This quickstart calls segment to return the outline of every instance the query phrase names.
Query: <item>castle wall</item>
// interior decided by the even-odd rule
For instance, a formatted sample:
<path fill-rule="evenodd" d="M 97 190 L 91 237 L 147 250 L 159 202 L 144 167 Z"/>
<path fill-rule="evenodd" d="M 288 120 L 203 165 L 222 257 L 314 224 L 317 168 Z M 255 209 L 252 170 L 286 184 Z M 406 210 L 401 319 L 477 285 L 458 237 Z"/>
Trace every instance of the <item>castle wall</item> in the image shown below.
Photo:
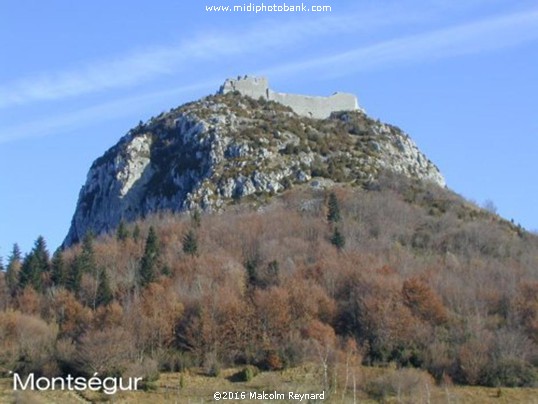
<path fill-rule="evenodd" d="M 336 93 L 329 97 L 318 97 L 297 95 L 293 94 L 277 93 L 269 91 L 269 99 L 290 107 L 299 115 L 320 119 L 328 118 L 332 112 L 354 110 L 358 109 L 357 99 L 354 95 L 345 93 Z"/>
<path fill-rule="evenodd" d="M 251 77 L 245 76 L 234 79 L 227 79 L 220 89 L 218 93 L 225 94 L 233 91 L 237 91 L 244 95 L 257 99 L 261 97 L 270 100 L 278 102 L 289 107 L 299 115 L 319 119 L 323 119 L 329 117 L 332 112 L 339 111 L 359 110 L 357 99 L 353 94 L 343 93 L 336 93 L 328 97 L 317 97 L 273 92 L 268 86 L 268 80 L 263 77 Z"/>

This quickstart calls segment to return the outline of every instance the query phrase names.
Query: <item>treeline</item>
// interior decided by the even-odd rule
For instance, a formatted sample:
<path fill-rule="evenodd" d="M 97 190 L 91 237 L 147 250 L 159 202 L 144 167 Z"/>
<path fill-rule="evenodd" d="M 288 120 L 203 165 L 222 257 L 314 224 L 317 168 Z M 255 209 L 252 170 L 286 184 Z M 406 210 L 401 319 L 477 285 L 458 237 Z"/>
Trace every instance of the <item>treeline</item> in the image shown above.
<path fill-rule="evenodd" d="M 385 177 L 370 189 L 336 188 L 332 191 L 292 190 L 259 211 L 244 204 L 232 206 L 222 215 L 158 216 L 133 224 L 121 223 L 116 233 L 95 238 L 89 233 L 80 245 L 50 255 L 42 236 L 24 257 L 16 245 L 7 260 L 0 282 L 0 369 L 47 374 L 120 374 L 156 378 L 159 372 L 201 367 L 213 375 L 222 367 L 248 363 L 270 371 L 313 361 L 321 363 L 326 370 L 348 358 L 368 364 L 394 364 L 398 366 L 426 369 L 437 381 L 496 386 L 536 386 L 538 359 L 538 242 L 536 237 L 444 190 L 396 177 Z"/>

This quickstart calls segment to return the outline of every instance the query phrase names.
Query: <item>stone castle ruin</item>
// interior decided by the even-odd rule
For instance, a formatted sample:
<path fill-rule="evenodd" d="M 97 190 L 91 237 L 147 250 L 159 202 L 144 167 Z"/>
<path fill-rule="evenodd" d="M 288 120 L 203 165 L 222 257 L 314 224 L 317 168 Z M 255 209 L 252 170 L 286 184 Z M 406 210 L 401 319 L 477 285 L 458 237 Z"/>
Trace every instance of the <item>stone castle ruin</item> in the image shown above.
<path fill-rule="evenodd" d="M 219 90 L 219 94 L 225 94 L 231 92 L 237 91 L 241 94 L 256 99 L 262 98 L 280 103 L 289 107 L 299 115 L 319 119 L 328 118 L 332 112 L 339 111 L 346 111 L 359 110 L 357 98 L 353 94 L 337 92 L 328 97 L 298 95 L 274 92 L 269 87 L 267 78 L 263 77 L 253 77 L 245 76 L 234 79 L 227 79 Z"/>

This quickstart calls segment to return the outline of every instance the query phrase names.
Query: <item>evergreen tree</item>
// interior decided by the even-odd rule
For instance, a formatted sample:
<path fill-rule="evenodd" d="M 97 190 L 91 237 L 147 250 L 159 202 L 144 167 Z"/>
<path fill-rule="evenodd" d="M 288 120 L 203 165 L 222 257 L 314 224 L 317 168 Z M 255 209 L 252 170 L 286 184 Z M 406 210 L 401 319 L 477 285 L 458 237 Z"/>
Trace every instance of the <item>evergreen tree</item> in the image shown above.
<path fill-rule="evenodd" d="M 197 255 L 198 251 L 198 242 L 197 237 L 195 233 L 192 229 L 190 229 L 185 236 L 183 240 L 183 252 L 190 255 Z"/>
<path fill-rule="evenodd" d="M 40 279 L 40 275 L 37 269 L 37 260 L 33 252 L 25 255 L 19 274 L 18 281 L 18 286 L 19 290 L 23 289 L 27 286 L 31 286 L 38 291 L 41 287 Z"/>
<path fill-rule="evenodd" d="M 51 277 L 52 283 L 58 286 L 67 286 L 69 274 L 68 275 L 67 267 L 63 258 L 63 254 L 61 249 L 57 249 L 53 255 L 51 265 Z"/>
<path fill-rule="evenodd" d="M 75 261 L 79 261 L 77 263 L 82 274 L 87 273 L 91 274 L 95 276 L 97 273 L 97 267 L 95 261 L 95 256 L 93 244 L 94 242 L 94 237 L 92 233 L 88 232 L 83 239 L 82 246 L 82 250 L 80 255 L 76 257 Z"/>
<path fill-rule="evenodd" d="M 161 273 L 165 276 L 170 276 L 172 272 L 170 267 L 168 266 L 170 265 L 164 264 L 161 269 Z"/>
<path fill-rule="evenodd" d="M 118 241 L 125 241 L 129 236 L 129 232 L 125 223 L 123 220 L 121 220 L 118 226 L 116 233 L 116 237 Z"/>
<path fill-rule="evenodd" d="M 16 242 L 13 246 L 11 254 L 9 258 L 9 261 L 16 261 L 21 262 L 22 258 L 22 253 L 17 243 Z"/>
<path fill-rule="evenodd" d="M 80 291 L 82 276 L 83 272 L 82 271 L 80 261 L 78 256 L 73 261 L 68 275 L 66 281 L 66 288 L 76 294 Z"/>
<path fill-rule="evenodd" d="M 247 282 L 250 287 L 257 287 L 259 282 L 258 269 L 258 263 L 257 259 L 250 259 L 246 261 L 244 265 L 247 273 Z"/>
<path fill-rule="evenodd" d="M 113 299 L 113 294 L 110 285 L 108 276 L 104 268 L 102 268 L 99 274 L 99 282 L 97 291 L 96 304 L 98 306 L 104 305 L 108 305 Z"/>
<path fill-rule="evenodd" d="M 333 233 L 330 240 L 333 245 L 338 249 L 341 250 L 345 245 L 345 238 L 343 234 L 341 233 L 337 227 L 335 227 Z"/>
<path fill-rule="evenodd" d="M 3 257 L 0 257 L 0 272 L 3 272 L 4 270 Z"/>
<path fill-rule="evenodd" d="M 43 237 L 39 236 L 34 245 L 34 247 L 30 253 L 25 256 L 19 275 L 19 285 L 20 289 L 24 289 L 27 286 L 31 286 L 38 291 L 42 290 L 43 286 L 43 276 L 50 271 L 49 254 L 47 250 L 46 243 Z"/>
<path fill-rule="evenodd" d="M 144 254 L 141 261 L 140 270 L 140 283 L 142 287 L 152 282 L 156 279 L 157 275 L 157 267 L 159 259 L 160 253 L 159 242 L 154 228 L 151 226 L 149 230 L 146 242 Z"/>
<path fill-rule="evenodd" d="M 35 255 L 37 264 L 38 264 L 38 269 L 40 273 L 50 272 L 50 255 L 47 249 L 45 240 L 43 236 L 39 236 L 36 240 L 33 250 L 33 254 Z"/>
<path fill-rule="evenodd" d="M 327 217 L 328 221 L 332 223 L 336 223 L 340 221 L 341 219 L 339 203 L 335 193 L 331 192 L 329 195 L 328 202 L 328 213 Z"/>
<path fill-rule="evenodd" d="M 69 274 L 66 278 L 66 285 L 69 290 L 75 293 L 77 293 L 80 289 L 82 277 L 85 272 L 95 277 L 97 276 L 97 267 L 95 261 L 95 255 L 93 246 L 94 238 L 93 233 L 89 232 L 83 237 L 82 250 L 73 260 Z"/>
<path fill-rule="evenodd" d="M 19 274 L 21 266 L 21 261 L 22 255 L 19 246 L 15 243 L 13 246 L 12 251 L 8 259 L 6 270 L 6 283 L 11 295 L 14 296 L 18 286 Z"/>

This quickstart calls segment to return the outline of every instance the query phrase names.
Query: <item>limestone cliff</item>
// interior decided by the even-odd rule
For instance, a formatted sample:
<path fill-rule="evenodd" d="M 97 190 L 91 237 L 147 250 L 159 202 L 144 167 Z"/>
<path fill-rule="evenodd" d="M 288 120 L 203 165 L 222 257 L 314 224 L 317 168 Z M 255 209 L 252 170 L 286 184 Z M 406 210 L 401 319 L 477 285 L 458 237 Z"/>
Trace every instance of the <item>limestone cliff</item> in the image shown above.
<path fill-rule="evenodd" d="M 418 149 L 411 139 L 398 128 L 371 119 L 361 110 L 333 112 L 328 119 L 314 119 L 298 115 L 289 107 L 263 98 L 255 99 L 234 91 L 210 96 L 162 114 L 131 130 L 114 146 L 92 164 L 80 194 L 70 229 L 63 245 L 70 245 L 80 240 L 86 232 L 102 233 L 114 229 L 121 220 L 130 221 L 154 212 L 163 211 L 181 212 L 196 209 L 216 212 L 232 201 L 247 197 L 260 200 L 299 183 L 313 184 L 343 182 L 363 186 L 372 183 L 382 170 L 389 170 L 444 186 L 445 182 L 438 169 Z"/>

